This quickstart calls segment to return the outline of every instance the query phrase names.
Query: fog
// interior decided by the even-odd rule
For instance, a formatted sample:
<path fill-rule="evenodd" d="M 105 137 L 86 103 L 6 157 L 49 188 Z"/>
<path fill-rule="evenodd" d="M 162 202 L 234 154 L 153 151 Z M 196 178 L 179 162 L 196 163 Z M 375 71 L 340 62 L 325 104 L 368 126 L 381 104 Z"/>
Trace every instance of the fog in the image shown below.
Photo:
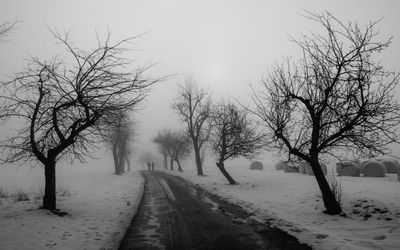
<path fill-rule="evenodd" d="M 379 25 L 382 37 L 394 36 L 393 43 L 382 55 L 381 62 L 390 70 L 400 71 L 398 60 L 400 48 L 400 31 L 397 26 L 400 21 L 398 13 L 400 4 L 397 0 L 377 1 L 322 1 L 316 0 L 294 1 L 187 1 L 181 0 L 161 1 L 107 1 L 103 0 L 83 1 L 65 1 L 43 0 L 39 1 L 1 0 L 0 13 L 0 22 L 18 20 L 17 28 L 0 47 L 0 76 L 3 81 L 9 79 L 17 72 L 23 69 L 30 55 L 45 59 L 64 51 L 63 47 L 56 43 L 49 30 L 71 31 L 71 38 L 78 47 L 89 48 L 96 44 L 96 31 L 102 38 L 110 29 L 113 41 L 137 35 L 129 55 L 139 66 L 149 62 L 155 64 L 150 73 L 152 77 L 169 76 L 167 80 L 155 85 L 138 112 L 134 114 L 134 119 L 139 122 L 135 147 L 136 153 L 145 150 L 155 151 L 156 149 L 151 140 L 161 128 L 184 128 L 179 118 L 170 108 L 171 101 L 176 95 L 177 84 L 185 73 L 192 73 L 200 85 L 212 92 L 214 100 L 221 98 L 236 98 L 245 104 L 249 104 L 250 84 L 257 84 L 270 67 L 287 56 L 297 58 L 298 49 L 289 40 L 289 35 L 296 37 L 311 31 L 318 32 L 317 27 L 303 16 L 305 10 L 319 12 L 326 10 L 342 20 L 355 20 L 361 24 L 373 20 L 382 19 Z M 6 128 L 2 127 L 1 136 L 5 134 Z"/>
<path fill-rule="evenodd" d="M 136 123 L 131 160 L 126 159 L 130 152 L 125 139 L 130 137 L 122 116 L 115 117 L 119 131 L 109 135 L 108 146 L 97 142 L 99 149 L 87 162 L 73 161 L 64 154 L 68 145 L 84 148 L 79 138 L 66 136 L 98 119 L 98 114 L 114 114 L 124 102 L 128 108 L 132 99 L 124 100 L 132 83 L 110 65 L 112 78 L 91 79 L 91 74 L 78 74 L 80 79 L 95 84 L 87 88 L 77 85 L 53 90 L 46 85 L 35 105 L 25 100 L 12 105 L 12 112 L 19 107 L 40 107 L 40 111 L 29 114 L 29 118 L 38 116 L 40 121 L 31 130 L 53 126 L 51 132 L 35 133 L 35 139 L 41 138 L 38 152 L 43 148 L 40 143 L 57 142 L 57 146 L 43 154 L 35 152 L 43 164 L 31 159 L 18 165 L 0 164 L 0 249 L 123 249 L 125 238 L 136 248 L 142 243 L 162 249 L 189 249 L 211 245 L 219 249 L 260 249 L 255 247 L 242 247 L 236 243 L 250 244 L 263 241 L 275 249 L 275 241 L 297 249 L 292 240 L 316 249 L 398 249 L 400 244 L 400 165 L 394 160 L 361 161 L 327 162 L 325 157 L 320 163 L 310 160 L 310 164 L 277 164 L 276 152 L 263 151 L 252 163 L 242 158 L 216 162 L 214 154 L 208 153 L 203 165 L 204 175 L 197 169 L 193 155 L 181 161 L 183 172 L 179 172 L 177 160 L 174 170 L 163 169 L 163 159 L 152 139 L 163 129 L 183 132 L 185 125 L 171 108 L 185 75 L 191 74 L 200 88 L 206 89 L 214 102 L 232 100 L 252 109 L 252 87 L 257 90 L 268 71 L 288 58 L 295 60 L 302 57 L 301 50 L 291 40 L 322 32 L 321 25 L 305 17 L 310 13 L 322 14 L 326 10 L 345 24 L 356 21 L 363 29 L 379 19 L 377 40 L 383 43 L 393 36 L 392 44 L 375 58 L 389 71 L 400 73 L 400 14 L 400 0 L 301 0 L 115 0 L 0 0 L 0 24 L 16 22 L 15 28 L 4 38 L 0 35 L 0 85 L 15 78 L 18 72 L 26 71 L 30 59 L 37 58 L 41 62 L 58 57 L 68 69 L 71 57 L 54 34 L 68 34 L 73 46 L 87 52 L 102 46 L 101 42 L 111 33 L 110 44 L 133 37 L 124 57 L 132 60 L 132 66 L 121 71 L 133 71 L 144 65 L 153 65 L 146 74 L 150 79 L 165 79 L 153 85 L 144 100 L 130 116 Z M 0 124 L 0 143 L 23 124 L 15 120 Z M 346 105 L 334 104 L 337 120 L 349 120 Z M 307 119 L 298 119 L 296 111 L 287 127 L 296 128 L 306 123 Z M 346 86 L 334 93 L 346 100 L 353 99 Z M 173 146 L 182 145 L 184 155 L 187 141 L 176 133 Z M 393 145 L 391 155 L 400 161 L 400 145 Z M 247 141 L 254 142 L 251 129 L 243 129 Z M 29 91 L 30 76 L 24 79 L 21 89 Z M 111 50 L 111 62 L 118 58 L 118 66 L 124 63 Z M 8 93 L 1 87 L 0 99 L 9 98 Z M 245 124 L 239 115 L 233 118 L 239 126 Z M 151 171 L 150 158 L 161 171 Z M 73 117 L 85 113 L 94 120 Z M 353 79 L 346 75 L 348 82 L 364 79 L 358 75 Z M 306 132 L 289 129 L 285 135 Z M 48 81 L 55 83 L 59 76 L 54 74 Z M 394 97 L 399 101 L 400 89 L 398 85 Z M 278 237 L 277 230 L 283 230 L 284 238 Z M 100 63 L 99 72 L 109 69 Z M 99 95 L 99 85 L 103 86 L 104 95 Z M 92 70 L 90 58 L 84 64 Z M 0 159 L 4 159 L 4 152 L 0 146 Z M 236 134 L 238 127 L 228 125 Z M 95 102 L 93 110 L 86 108 Z M 66 114 L 56 114 L 65 108 Z M 232 114 L 240 113 L 226 108 Z M 28 149 L 35 151 L 31 143 Z M 77 123 L 65 125 L 72 120 Z M 66 131 L 60 132 L 57 125 Z M 228 115 L 214 115 L 218 118 Z M 327 125 L 334 124 L 334 118 Z"/>

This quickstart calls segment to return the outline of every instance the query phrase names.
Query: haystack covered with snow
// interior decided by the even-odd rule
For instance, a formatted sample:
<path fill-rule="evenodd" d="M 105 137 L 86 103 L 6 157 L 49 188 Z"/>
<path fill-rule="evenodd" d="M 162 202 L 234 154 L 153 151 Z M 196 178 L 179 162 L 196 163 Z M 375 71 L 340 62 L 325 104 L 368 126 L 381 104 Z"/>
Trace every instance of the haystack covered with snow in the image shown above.
<path fill-rule="evenodd" d="M 305 162 L 300 162 L 298 167 L 299 173 L 306 174 L 306 166 L 309 164 Z"/>
<path fill-rule="evenodd" d="M 263 170 L 263 166 L 262 162 L 258 161 L 255 161 L 250 164 L 250 169 L 253 170 Z"/>
<path fill-rule="evenodd" d="M 284 170 L 287 164 L 288 163 L 282 162 L 284 161 L 280 161 L 275 164 L 275 169 L 278 170 Z"/>
<path fill-rule="evenodd" d="M 310 175 L 314 175 L 314 173 L 310 165 L 309 164 L 305 164 L 305 174 Z M 327 168 L 326 164 L 322 163 L 320 163 L 321 168 L 325 176 L 326 174 L 327 176 Z"/>
<path fill-rule="evenodd" d="M 385 159 L 380 162 L 385 166 L 387 174 L 388 173 L 397 173 L 397 172 L 400 167 L 400 166 L 399 162 L 393 159 Z"/>
<path fill-rule="evenodd" d="M 368 161 L 370 160 L 363 162 L 362 167 L 362 169 L 364 176 L 369 177 L 385 177 L 386 175 L 386 168 L 381 162 L 375 161 Z"/>
<path fill-rule="evenodd" d="M 293 163 L 290 163 L 286 164 L 286 165 L 284 169 L 284 172 L 287 173 L 299 172 L 298 166 Z"/>
<path fill-rule="evenodd" d="M 351 176 L 356 177 L 360 176 L 361 170 L 359 165 L 354 161 L 343 161 L 336 163 L 336 171 L 339 176 Z"/>

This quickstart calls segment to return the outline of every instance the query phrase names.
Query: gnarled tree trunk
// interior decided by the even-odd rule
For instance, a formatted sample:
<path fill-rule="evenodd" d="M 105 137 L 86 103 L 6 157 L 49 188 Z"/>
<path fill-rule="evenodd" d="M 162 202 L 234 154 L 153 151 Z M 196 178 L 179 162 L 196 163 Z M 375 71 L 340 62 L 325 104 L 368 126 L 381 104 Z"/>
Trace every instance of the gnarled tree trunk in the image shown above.
<path fill-rule="evenodd" d="M 168 167 L 168 163 L 167 156 L 168 158 L 167 154 L 164 153 L 163 155 L 164 163 L 164 167 L 167 171 Z"/>
<path fill-rule="evenodd" d="M 120 148 L 118 154 L 118 170 L 119 174 L 123 174 L 125 171 L 125 167 L 124 160 L 125 156 L 123 151 Z"/>
<path fill-rule="evenodd" d="M 119 160 L 118 149 L 117 145 L 113 145 L 113 149 L 112 150 L 114 163 L 115 175 L 119 175 L 121 174 L 119 164 L 120 163 Z"/>
<path fill-rule="evenodd" d="M 178 170 L 179 172 L 183 172 L 182 167 L 181 169 L 181 165 L 179 159 L 176 159 L 177 164 L 178 166 Z"/>
<path fill-rule="evenodd" d="M 174 162 L 173 158 L 170 158 L 170 170 L 174 170 L 174 163 L 172 162 Z"/>
<path fill-rule="evenodd" d="M 45 190 L 42 207 L 44 209 L 52 210 L 56 210 L 56 173 L 55 166 L 56 168 L 56 163 L 55 159 L 53 160 L 49 159 L 45 164 Z"/>
<path fill-rule="evenodd" d="M 200 148 L 199 150 L 198 143 L 194 140 L 193 139 L 193 144 L 194 148 L 195 158 L 197 170 L 197 174 L 200 176 L 204 175 L 203 174 L 202 164 L 201 155 Z"/>
<path fill-rule="evenodd" d="M 224 176 L 228 181 L 230 185 L 234 185 L 238 183 L 230 176 L 230 175 L 226 170 L 224 166 L 224 162 L 221 160 L 216 164 L 219 169 Z"/>
<path fill-rule="evenodd" d="M 321 191 L 324 204 L 325 208 L 326 208 L 325 213 L 331 215 L 336 215 L 341 213 L 342 209 L 336 198 L 333 193 L 326 179 L 319 163 L 318 158 L 313 157 L 311 164 L 310 164 L 313 171 L 318 184 Z"/>

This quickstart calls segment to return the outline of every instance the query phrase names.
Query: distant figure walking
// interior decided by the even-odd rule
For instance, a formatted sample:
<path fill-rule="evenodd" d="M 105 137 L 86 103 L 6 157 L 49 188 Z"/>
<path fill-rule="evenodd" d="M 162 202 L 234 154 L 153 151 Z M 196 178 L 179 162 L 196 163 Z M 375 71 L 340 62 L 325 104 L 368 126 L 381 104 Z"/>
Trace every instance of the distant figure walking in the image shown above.
<path fill-rule="evenodd" d="M 152 165 L 150 161 L 148 163 L 147 161 L 148 171 L 151 171 L 151 165 Z"/>
<path fill-rule="evenodd" d="M 151 161 L 151 170 L 154 171 L 155 164 L 154 161 Z"/>

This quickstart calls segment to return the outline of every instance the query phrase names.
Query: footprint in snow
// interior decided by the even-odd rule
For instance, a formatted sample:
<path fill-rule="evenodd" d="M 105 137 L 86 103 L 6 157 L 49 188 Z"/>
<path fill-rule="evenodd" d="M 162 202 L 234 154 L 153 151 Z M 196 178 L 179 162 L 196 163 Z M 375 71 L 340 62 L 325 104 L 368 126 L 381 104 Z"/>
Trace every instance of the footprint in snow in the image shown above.
<path fill-rule="evenodd" d="M 328 237 L 328 235 L 324 234 L 317 234 L 316 237 L 318 239 L 323 239 Z"/>
<path fill-rule="evenodd" d="M 69 238 L 72 234 L 71 233 L 66 231 L 67 232 L 64 232 L 62 236 L 62 240 L 65 240 Z"/>
<path fill-rule="evenodd" d="M 386 238 L 386 236 L 384 235 L 377 235 L 379 236 L 374 236 L 373 239 L 376 240 L 382 240 Z"/>
<path fill-rule="evenodd" d="M 302 230 L 298 228 L 294 227 L 292 228 L 291 228 L 288 230 L 299 233 L 303 231 Z"/>
<path fill-rule="evenodd" d="M 46 247 L 51 248 L 55 247 L 57 244 L 57 243 L 50 240 L 51 241 L 46 241 L 45 244 Z"/>

